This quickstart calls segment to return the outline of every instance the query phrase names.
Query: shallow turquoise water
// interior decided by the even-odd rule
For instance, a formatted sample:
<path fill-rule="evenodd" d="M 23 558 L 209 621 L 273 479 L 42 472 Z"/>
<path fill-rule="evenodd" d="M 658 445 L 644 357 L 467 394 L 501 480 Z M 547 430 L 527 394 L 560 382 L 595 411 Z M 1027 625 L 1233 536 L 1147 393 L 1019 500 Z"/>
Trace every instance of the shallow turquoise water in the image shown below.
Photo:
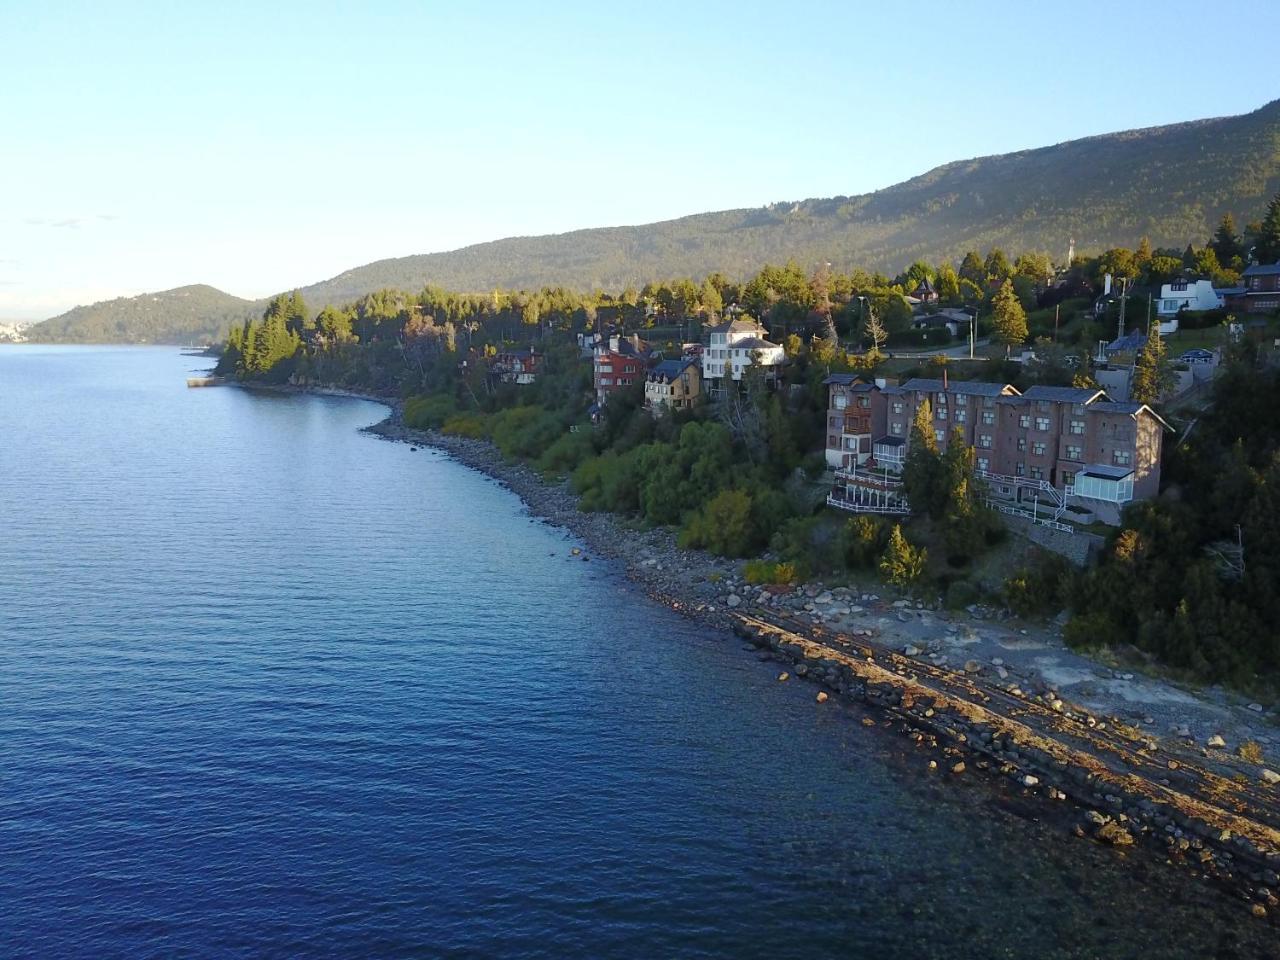
<path fill-rule="evenodd" d="M 19 957 L 735 956 L 980 957 L 1275 956 L 1269 932 L 1237 903 L 1158 863 L 1132 863 L 1027 818 L 999 786 L 957 785 L 921 774 L 927 758 L 836 705 L 815 706 L 811 688 L 785 683 L 732 639 L 689 623 L 647 601 L 601 564 L 570 559 L 571 538 L 529 518 L 512 494 L 442 456 L 359 434 L 383 409 L 369 402 L 184 388 L 183 377 L 204 363 L 164 348 L 0 348 L 0 955 Z"/>

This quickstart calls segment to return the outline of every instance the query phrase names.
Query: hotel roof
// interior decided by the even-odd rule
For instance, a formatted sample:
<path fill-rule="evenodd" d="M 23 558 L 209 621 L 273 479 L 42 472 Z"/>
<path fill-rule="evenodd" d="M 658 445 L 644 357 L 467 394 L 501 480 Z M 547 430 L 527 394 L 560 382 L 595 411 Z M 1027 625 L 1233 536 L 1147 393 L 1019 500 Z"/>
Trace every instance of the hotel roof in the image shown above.
<path fill-rule="evenodd" d="M 1023 396 L 1029 400 L 1041 400 L 1079 404 L 1087 404 L 1099 397 L 1106 397 L 1105 392 L 1098 388 L 1082 388 L 1035 385 L 1024 392 Z"/>
<path fill-rule="evenodd" d="M 950 381 L 946 384 L 940 379 L 913 378 L 901 386 L 905 391 L 944 392 L 959 395 L 987 396 L 994 397 L 1004 395 L 1006 390 L 1015 390 L 1011 385 L 976 381 Z"/>

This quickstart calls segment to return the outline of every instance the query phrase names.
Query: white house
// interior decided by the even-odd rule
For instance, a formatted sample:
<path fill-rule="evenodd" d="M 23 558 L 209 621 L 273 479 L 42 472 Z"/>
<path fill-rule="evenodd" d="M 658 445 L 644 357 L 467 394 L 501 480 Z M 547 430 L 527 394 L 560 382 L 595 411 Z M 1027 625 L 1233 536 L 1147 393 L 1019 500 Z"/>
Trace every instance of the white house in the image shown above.
<path fill-rule="evenodd" d="M 744 370 L 753 360 L 771 376 L 785 360 L 784 347 L 765 340 L 765 330 L 758 321 L 739 318 L 709 328 L 710 340 L 702 355 L 702 375 L 705 380 L 716 381 L 710 392 L 717 393 L 722 387 L 722 380 L 727 374 L 733 381 L 740 381 Z"/>
<path fill-rule="evenodd" d="M 1178 329 L 1177 314 L 1183 309 L 1197 311 L 1217 309 L 1223 306 L 1223 298 L 1214 289 L 1211 281 L 1202 279 L 1193 281 L 1179 280 L 1162 285 L 1156 308 L 1157 315 L 1162 318 L 1161 333 L 1172 333 Z"/>

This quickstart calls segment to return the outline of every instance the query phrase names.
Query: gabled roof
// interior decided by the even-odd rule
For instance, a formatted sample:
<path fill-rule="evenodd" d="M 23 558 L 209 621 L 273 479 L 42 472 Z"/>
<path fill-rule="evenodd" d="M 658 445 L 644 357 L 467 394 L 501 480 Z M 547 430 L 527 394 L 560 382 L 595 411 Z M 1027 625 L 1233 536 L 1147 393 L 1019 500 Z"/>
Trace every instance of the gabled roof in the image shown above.
<path fill-rule="evenodd" d="M 945 392 L 958 395 L 969 395 L 994 397 L 1004 395 L 1006 390 L 1017 392 L 1011 385 L 976 381 L 950 381 L 944 386 L 943 380 L 935 379 L 913 378 L 901 386 L 907 391 L 934 392 Z"/>
<path fill-rule="evenodd" d="M 893 436 L 884 436 L 873 441 L 875 446 L 901 447 L 906 445 L 906 438 Z"/>
<path fill-rule="evenodd" d="M 1135 331 L 1113 341 L 1106 347 L 1107 353 L 1118 352 L 1139 351 L 1146 342 L 1147 338 L 1145 334 Z"/>
<path fill-rule="evenodd" d="M 672 380 L 678 377 L 688 368 L 692 366 L 698 366 L 698 360 L 693 358 L 663 360 L 651 369 L 648 375 L 648 380 L 655 381 L 663 379 Z"/>
<path fill-rule="evenodd" d="M 828 376 L 823 382 L 824 385 L 831 385 L 835 384 L 848 386 L 853 384 L 859 380 L 858 375 L 850 373 L 836 373 Z"/>
<path fill-rule="evenodd" d="M 730 344 L 730 348 L 735 349 L 757 349 L 774 348 L 780 346 L 757 336 L 742 339 Z"/>
<path fill-rule="evenodd" d="M 1251 266 L 1243 272 L 1243 276 L 1248 277 L 1252 276 L 1275 275 L 1280 275 L 1280 260 L 1273 264 L 1263 264 Z"/>
<path fill-rule="evenodd" d="M 1148 413 L 1153 417 L 1168 431 L 1177 432 L 1147 404 L 1133 401 L 1123 402 L 1106 400 L 1090 404 L 1088 412 L 1112 413 L 1135 416 L 1144 411 Z"/>
<path fill-rule="evenodd" d="M 1049 401 L 1079 404 L 1087 404 L 1099 397 L 1106 397 L 1105 391 L 1097 388 L 1081 388 L 1034 385 L 1022 394 L 1026 399 L 1036 401 Z"/>
<path fill-rule="evenodd" d="M 757 331 L 761 329 L 761 325 L 758 321 L 741 318 L 736 318 L 707 328 L 707 333 L 723 333 L 736 332 Z"/>

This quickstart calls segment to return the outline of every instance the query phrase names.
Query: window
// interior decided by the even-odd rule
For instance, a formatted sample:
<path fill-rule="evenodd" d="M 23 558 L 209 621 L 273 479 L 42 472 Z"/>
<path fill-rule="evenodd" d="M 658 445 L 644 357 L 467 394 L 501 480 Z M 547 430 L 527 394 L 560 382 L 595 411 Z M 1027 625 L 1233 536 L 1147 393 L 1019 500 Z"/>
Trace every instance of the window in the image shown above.
<path fill-rule="evenodd" d="M 935 437 L 936 441 L 940 444 L 945 441 L 945 431 L 941 429 L 935 429 Z"/>
<path fill-rule="evenodd" d="M 1046 417 L 1036 417 L 1036 431 L 1047 432 L 1050 426 L 1050 420 Z"/>
<path fill-rule="evenodd" d="M 1076 474 L 1075 472 L 1064 471 L 1062 475 L 1064 485 L 1069 486 L 1074 486 Z"/>
<path fill-rule="evenodd" d="M 1033 444 L 1033 449 L 1032 451 L 1035 456 L 1044 456 L 1047 448 L 1046 443 L 1041 441 L 1038 441 Z"/>
<path fill-rule="evenodd" d="M 993 411 L 982 411 L 982 423 L 985 425 L 993 425 L 995 421 L 995 416 Z"/>
<path fill-rule="evenodd" d="M 1084 421 L 1078 420 L 1071 420 L 1069 427 L 1070 433 L 1074 435 L 1083 435 L 1085 431 L 1085 425 Z"/>
<path fill-rule="evenodd" d="M 1020 436 L 1017 440 L 1017 450 L 1020 452 L 1024 452 L 1027 448 L 1027 443 L 1026 438 Z"/>
<path fill-rule="evenodd" d="M 895 436 L 902 436 L 904 431 L 903 424 L 899 422 L 895 422 L 891 424 L 890 429 L 891 434 Z"/>
<path fill-rule="evenodd" d="M 936 405 L 941 406 L 946 406 L 948 399 L 946 393 L 936 393 Z"/>
<path fill-rule="evenodd" d="M 861 408 L 865 409 L 869 407 L 869 401 L 867 397 L 864 396 L 857 399 L 857 405 Z"/>
<path fill-rule="evenodd" d="M 935 413 L 936 419 L 943 420 L 948 419 L 948 412 L 946 406 L 940 406 Z"/>
<path fill-rule="evenodd" d="M 892 412 L 896 414 L 902 414 L 904 409 L 904 404 L 901 402 L 894 402 L 892 405 Z"/>
<path fill-rule="evenodd" d="M 984 434 L 979 436 L 978 441 L 978 447 L 986 449 L 990 449 L 993 444 L 992 438 L 990 435 Z"/>
<path fill-rule="evenodd" d="M 1018 419 L 1019 428 L 1029 428 L 1030 424 L 1030 415 L 1020 415 Z"/>
<path fill-rule="evenodd" d="M 1124 466 L 1128 466 L 1131 461 L 1131 455 L 1129 451 L 1117 450 L 1113 454 L 1113 461 L 1115 465 Z"/>
<path fill-rule="evenodd" d="M 978 457 L 976 460 L 977 469 L 984 472 L 989 471 L 990 463 L 988 458 L 984 457 Z"/>
<path fill-rule="evenodd" d="M 848 403 L 848 398 L 842 394 L 837 394 L 834 399 L 834 406 L 836 410 L 846 410 Z"/>
<path fill-rule="evenodd" d="M 1044 473 L 1043 469 L 1037 466 L 1033 466 L 1030 471 L 1031 477 L 1033 480 L 1044 481 Z"/>
<path fill-rule="evenodd" d="M 1082 460 L 1082 448 L 1077 445 L 1068 445 L 1066 448 L 1066 459 L 1076 461 Z"/>
<path fill-rule="evenodd" d="M 1021 477 L 1025 475 L 1025 463 L 1021 462 L 1015 463 L 1015 476 Z"/>
<path fill-rule="evenodd" d="M 967 422 L 967 411 L 963 409 L 957 409 L 955 416 L 955 421 L 958 423 L 963 423 Z"/>

